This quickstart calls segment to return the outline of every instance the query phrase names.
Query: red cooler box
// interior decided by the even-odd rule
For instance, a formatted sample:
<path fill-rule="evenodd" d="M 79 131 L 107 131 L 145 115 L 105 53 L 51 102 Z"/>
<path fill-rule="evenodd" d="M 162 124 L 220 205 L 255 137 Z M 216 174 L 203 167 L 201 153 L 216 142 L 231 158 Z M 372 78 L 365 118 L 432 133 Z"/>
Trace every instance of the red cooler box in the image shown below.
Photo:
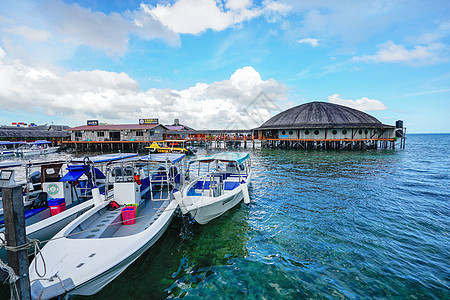
<path fill-rule="evenodd" d="M 134 206 L 127 206 L 123 208 L 122 208 L 121 212 L 123 221 L 123 225 L 131 225 L 135 224 L 136 212 L 136 207 Z"/>
<path fill-rule="evenodd" d="M 50 199 L 48 202 L 51 212 L 51 216 L 53 216 L 65 211 L 66 207 L 65 199 L 63 198 L 57 198 L 53 199 Z"/>

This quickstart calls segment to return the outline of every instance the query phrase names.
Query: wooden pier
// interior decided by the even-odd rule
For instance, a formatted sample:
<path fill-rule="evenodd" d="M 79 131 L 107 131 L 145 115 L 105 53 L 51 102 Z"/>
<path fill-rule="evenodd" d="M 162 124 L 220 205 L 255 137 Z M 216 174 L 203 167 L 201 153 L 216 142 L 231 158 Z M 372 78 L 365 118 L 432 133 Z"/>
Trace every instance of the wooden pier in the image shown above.
<path fill-rule="evenodd" d="M 311 150 L 354 150 L 377 149 L 395 149 L 397 143 L 401 149 L 405 149 L 405 138 L 396 139 L 391 139 L 266 139 L 261 141 L 261 148 L 284 149 Z"/>
<path fill-rule="evenodd" d="M 63 149 L 72 149 L 77 152 L 111 152 L 115 151 L 128 152 L 134 152 L 138 151 L 143 150 L 145 146 L 149 146 L 151 142 L 149 141 L 63 141 L 61 145 Z"/>
<path fill-rule="evenodd" d="M 208 136 L 210 137 L 185 139 L 191 146 L 202 147 L 211 149 L 215 148 L 220 149 L 234 148 L 253 149 L 262 148 L 281 149 L 304 150 L 355 150 L 378 149 L 405 149 L 406 137 L 386 139 L 277 139 L 273 138 L 261 139 L 255 139 L 251 137 L 240 138 L 236 137 L 235 138 L 215 136 Z M 61 146 L 65 149 L 71 149 L 78 152 L 111 152 L 115 151 L 130 152 L 145 151 L 145 147 L 150 145 L 152 141 L 64 141 Z"/>

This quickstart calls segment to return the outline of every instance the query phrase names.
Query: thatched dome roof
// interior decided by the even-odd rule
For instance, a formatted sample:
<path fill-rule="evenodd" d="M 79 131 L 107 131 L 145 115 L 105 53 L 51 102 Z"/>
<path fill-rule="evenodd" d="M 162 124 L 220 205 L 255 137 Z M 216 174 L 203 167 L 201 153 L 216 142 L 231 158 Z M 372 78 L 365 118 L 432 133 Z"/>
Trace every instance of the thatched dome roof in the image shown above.
<path fill-rule="evenodd" d="M 361 111 L 344 106 L 326 102 L 311 102 L 291 108 L 276 115 L 261 125 L 258 129 L 300 128 L 337 128 L 352 127 L 350 128 L 361 127 L 367 128 L 376 127 L 386 127 L 381 122 L 374 117 Z"/>

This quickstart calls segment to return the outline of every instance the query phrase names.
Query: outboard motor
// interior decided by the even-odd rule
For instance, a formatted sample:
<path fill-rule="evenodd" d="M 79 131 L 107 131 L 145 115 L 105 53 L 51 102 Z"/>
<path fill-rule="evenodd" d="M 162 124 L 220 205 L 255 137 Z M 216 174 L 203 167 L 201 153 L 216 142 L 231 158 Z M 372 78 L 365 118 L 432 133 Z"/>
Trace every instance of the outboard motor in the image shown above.
<path fill-rule="evenodd" d="M 35 184 L 39 183 L 40 185 L 41 179 L 41 173 L 40 171 L 36 171 L 34 172 L 30 175 L 30 179 L 31 183 Z"/>
<path fill-rule="evenodd" d="M 30 182 L 33 188 L 33 190 L 41 190 L 41 173 L 40 171 L 36 171 L 32 173 L 31 172 L 30 178 Z"/>

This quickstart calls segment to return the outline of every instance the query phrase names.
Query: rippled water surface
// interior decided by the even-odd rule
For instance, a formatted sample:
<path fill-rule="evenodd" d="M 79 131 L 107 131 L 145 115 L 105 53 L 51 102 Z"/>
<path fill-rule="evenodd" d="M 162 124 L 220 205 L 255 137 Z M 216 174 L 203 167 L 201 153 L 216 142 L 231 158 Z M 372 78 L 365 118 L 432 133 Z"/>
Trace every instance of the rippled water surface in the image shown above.
<path fill-rule="evenodd" d="M 93 297 L 75 297 L 71 299 L 130 299 L 197 298 L 256 299 L 343 298 L 449 299 L 450 223 L 450 159 L 449 155 L 450 135 L 408 135 L 406 150 L 337 152 L 321 151 L 250 150 L 253 161 L 254 181 L 250 190 L 252 202 L 249 206 L 242 203 L 221 217 L 203 226 L 193 223 L 187 216 L 175 218 L 165 235 L 121 275 Z M 199 155 L 212 152 L 202 150 Z"/>

